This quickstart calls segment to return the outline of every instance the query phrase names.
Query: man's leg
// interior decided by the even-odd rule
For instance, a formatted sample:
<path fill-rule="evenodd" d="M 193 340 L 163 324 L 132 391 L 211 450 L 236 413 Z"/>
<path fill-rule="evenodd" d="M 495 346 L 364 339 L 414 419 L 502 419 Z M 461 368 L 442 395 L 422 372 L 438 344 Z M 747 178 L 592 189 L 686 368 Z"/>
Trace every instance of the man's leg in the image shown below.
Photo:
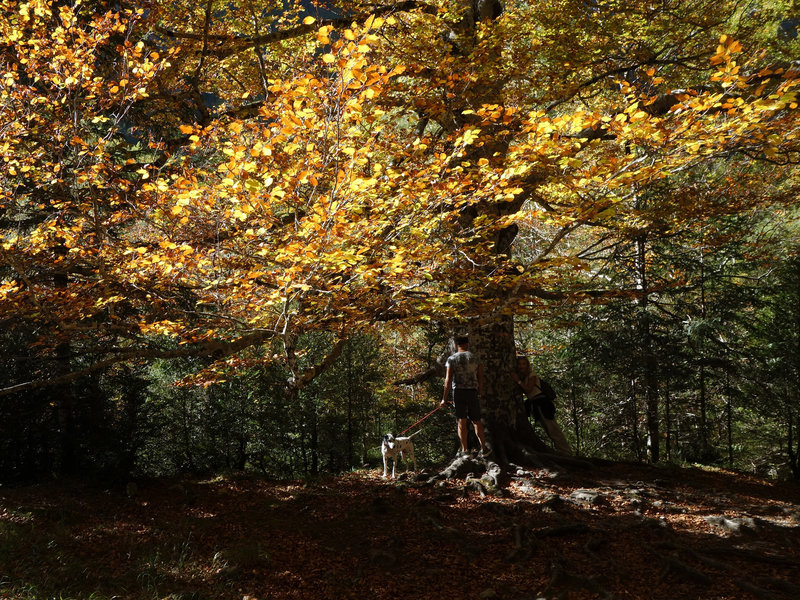
<path fill-rule="evenodd" d="M 467 415 L 473 425 L 475 433 L 480 443 L 482 453 L 487 455 L 488 451 L 485 443 L 484 434 L 484 427 L 481 418 L 481 412 L 480 401 L 478 395 L 477 390 L 474 390 L 469 402 L 468 414 Z"/>
<path fill-rule="evenodd" d="M 479 441 L 482 451 L 486 452 L 487 450 L 484 439 L 484 429 L 482 421 L 478 420 L 473 422 L 474 429 Z"/>
<path fill-rule="evenodd" d="M 468 439 L 467 418 L 459 418 L 457 422 L 458 436 L 461 444 L 461 448 L 463 452 L 468 452 Z"/>

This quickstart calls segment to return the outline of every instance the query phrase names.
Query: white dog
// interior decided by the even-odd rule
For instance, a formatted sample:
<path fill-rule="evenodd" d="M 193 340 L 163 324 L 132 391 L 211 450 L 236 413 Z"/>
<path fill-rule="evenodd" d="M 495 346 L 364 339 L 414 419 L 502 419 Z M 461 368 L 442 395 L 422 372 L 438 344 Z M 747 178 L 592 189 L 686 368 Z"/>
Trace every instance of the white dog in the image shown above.
<path fill-rule="evenodd" d="M 395 437 L 390 433 L 383 436 L 381 449 L 382 451 L 384 471 L 383 478 L 387 478 L 387 459 L 392 459 L 392 478 L 395 479 L 395 468 L 398 461 L 398 454 L 403 458 L 406 464 L 406 473 L 408 470 L 408 461 L 410 457 L 413 464 L 414 471 L 416 471 L 417 467 L 414 455 L 414 449 L 412 439 L 413 435 L 408 437 Z"/>

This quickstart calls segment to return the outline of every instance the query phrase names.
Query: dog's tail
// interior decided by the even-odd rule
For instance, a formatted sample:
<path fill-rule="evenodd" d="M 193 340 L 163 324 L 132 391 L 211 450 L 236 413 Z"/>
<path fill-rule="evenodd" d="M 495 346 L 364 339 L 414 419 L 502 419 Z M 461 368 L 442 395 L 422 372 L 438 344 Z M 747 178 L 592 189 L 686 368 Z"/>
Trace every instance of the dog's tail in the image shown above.
<path fill-rule="evenodd" d="M 420 430 L 408 436 L 409 438 L 413 438 L 415 436 L 419 434 L 424 430 L 422 429 L 420 429 Z"/>

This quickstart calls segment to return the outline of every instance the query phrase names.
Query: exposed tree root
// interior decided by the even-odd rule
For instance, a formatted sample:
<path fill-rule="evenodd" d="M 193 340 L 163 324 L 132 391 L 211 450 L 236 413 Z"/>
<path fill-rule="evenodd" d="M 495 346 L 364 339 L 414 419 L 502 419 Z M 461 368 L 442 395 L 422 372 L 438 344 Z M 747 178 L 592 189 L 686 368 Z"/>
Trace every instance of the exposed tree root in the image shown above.
<path fill-rule="evenodd" d="M 771 592 L 752 583 L 741 579 L 735 579 L 736 585 L 747 592 L 765 600 L 778 600 Z"/>
<path fill-rule="evenodd" d="M 552 575 L 550 581 L 542 594 L 542 598 L 561 598 L 562 594 L 560 592 L 566 589 L 573 590 L 584 590 L 597 595 L 601 598 L 608 600 L 613 600 L 614 596 L 594 579 L 584 577 L 568 572 L 560 565 L 555 565 L 552 570 Z"/>
<path fill-rule="evenodd" d="M 653 551 L 658 554 L 658 549 L 666 549 L 676 551 L 687 555 L 696 561 L 710 568 L 721 571 L 735 572 L 735 567 L 708 555 L 707 553 L 724 554 L 736 559 L 788 566 L 796 565 L 797 561 L 787 557 L 768 555 L 732 547 L 719 545 L 711 549 L 706 548 L 702 551 L 674 542 L 670 541 L 658 543 Z M 747 592 L 766 600 L 775 600 L 775 595 L 763 586 L 769 586 L 777 589 L 793 598 L 800 598 L 800 586 L 786 581 L 774 578 L 761 578 L 757 584 L 740 579 L 734 579 L 736 585 Z M 674 557 L 667 557 L 665 568 L 661 576 L 662 581 L 670 573 L 676 574 L 684 579 L 703 585 L 709 585 L 710 579 L 698 570 L 688 566 Z"/>
<path fill-rule="evenodd" d="M 469 490 L 474 491 L 478 493 L 482 498 L 486 498 L 488 494 L 487 489 L 483 484 L 481 480 L 471 478 L 467 478 L 464 489 L 465 495 Z"/>
<path fill-rule="evenodd" d="M 790 582 L 772 577 L 766 578 L 759 578 L 758 583 L 763 586 L 767 586 L 774 587 L 793 598 L 800 598 L 800 586 Z"/>
<path fill-rule="evenodd" d="M 705 548 L 702 550 L 715 554 L 723 554 L 735 558 L 750 562 L 759 562 L 767 564 L 782 566 L 793 566 L 800 567 L 800 562 L 790 557 L 781 555 L 769 554 L 738 548 L 727 546 L 719 545 L 712 548 Z"/>
<path fill-rule="evenodd" d="M 486 472 L 487 464 L 485 461 L 475 459 L 469 456 L 457 456 L 450 464 L 450 465 L 428 480 L 428 484 L 445 479 L 448 480 L 456 478 L 461 479 L 465 479 L 469 476 L 475 476 Z"/>
<path fill-rule="evenodd" d="M 556 537 L 571 535 L 580 535 L 592 531 L 589 527 L 583 523 L 571 523 L 555 527 L 547 527 L 534 531 L 533 534 L 539 538 Z"/>
<path fill-rule="evenodd" d="M 659 583 L 665 580 L 671 575 L 675 575 L 684 580 L 704 586 L 710 586 L 712 581 L 709 577 L 700 571 L 687 565 L 676 558 L 671 556 L 661 557 L 665 565 L 659 576 Z"/>
<path fill-rule="evenodd" d="M 725 573 L 730 586 L 739 588 L 741 594 L 764 600 L 800 599 L 800 586 L 789 581 L 766 577 L 745 579 L 740 571 L 741 563 L 764 564 L 783 569 L 800 567 L 800 562 L 792 556 L 791 546 L 781 546 L 779 539 L 785 528 L 771 527 L 768 521 L 748 516 L 705 519 L 709 526 L 725 528 L 732 540 L 709 545 L 706 538 L 684 538 L 681 521 L 670 517 L 688 513 L 682 502 L 687 496 L 672 492 L 674 484 L 668 479 L 635 482 L 591 479 L 590 483 L 574 476 L 575 469 L 596 471 L 596 462 L 557 455 L 528 445 L 510 429 L 494 429 L 493 452 L 488 458 L 464 456 L 456 458 L 438 474 L 428 478 L 429 482 L 458 478 L 464 480 L 463 493 L 486 498 L 495 494 L 521 493 L 530 496 L 530 501 L 523 497 L 514 505 L 491 502 L 485 505 L 498 515 L 498 526 L 509 532 L 512 544 L 503 560 L 520 568 L 530 561 L 539 565 L 551 565 L 550 580 L 536 598 L 552 600 L 575 597 L 613 598 L 610 584 L 595 575 L 605 571 L 592 569 L 591 574 L 582 572 L 582 561 L 559 554 L 560 538 L 566 538 L 573 548 L 581 548 L 593 565 L 602 565 L 615 579 L 634 577 L 626 563 L 612 559 L 614 533 L 624 533 L 634 539 L 632 551 L 649 550 L 654 556 L 652 578 L 663 590 L 678 584 L 708 591 L 719 581 L 720 573 Z M 618 510 L 624 506 L 629 512 L 613 520 L 585 521 L 581 515 L 586 511 L 596 511 L 613 506 Z M 758 536 L 769 536 L 778 542 L 769 551 L 761 550 Z M 460 535 L 438 525 L 434 534 L 446 538 Z M 524 522 L 532 509 L 548 519 L 549 526 L 534 518 Z M 735 546 L 736 540 L 753 544 L 753 549 Z M 584 486 L 576 488 L 562 485 L 577 480 Z M 513 479 L 514 491 L 505 489 Z"/>
<path fill-rule="evenodd" d="M 505 487 L 510 483 L 512 475 L 517 476 L 518 472 L 526 473 L 520 465 L 528 468 L 541 469 L 548 469 L 561 472 L 565 471 L 567 466 L 587 470 L 593 470 L 594 466 L 591 462 L 578 458 L 538 451 L 521 443 L 506 440 L 504 444 L 493 444 L 493 453 L 489 459 L 458 456 L 444 469 L 437 475 L 429 479 L 429 483 L 446 479 L 460 479 L 485 473 L 493 487 L 500 489 Z M 513 456 L 513 461 L 508 460 L 509 456 Z"/>

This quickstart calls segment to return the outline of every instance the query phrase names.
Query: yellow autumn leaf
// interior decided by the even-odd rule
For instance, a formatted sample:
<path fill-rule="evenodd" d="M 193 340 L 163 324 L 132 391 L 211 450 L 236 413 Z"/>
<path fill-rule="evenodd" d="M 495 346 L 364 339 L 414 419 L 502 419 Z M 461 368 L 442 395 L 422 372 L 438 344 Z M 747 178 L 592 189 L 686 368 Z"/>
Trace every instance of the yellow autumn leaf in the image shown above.
<path fill-rule="evenodd" d="M 324 55 L 323 55 L 322 59 L 324 63 L 329 64 L 333 63 L 336 59 L 334 55 L 329 53 L 328 53 Z"/>

